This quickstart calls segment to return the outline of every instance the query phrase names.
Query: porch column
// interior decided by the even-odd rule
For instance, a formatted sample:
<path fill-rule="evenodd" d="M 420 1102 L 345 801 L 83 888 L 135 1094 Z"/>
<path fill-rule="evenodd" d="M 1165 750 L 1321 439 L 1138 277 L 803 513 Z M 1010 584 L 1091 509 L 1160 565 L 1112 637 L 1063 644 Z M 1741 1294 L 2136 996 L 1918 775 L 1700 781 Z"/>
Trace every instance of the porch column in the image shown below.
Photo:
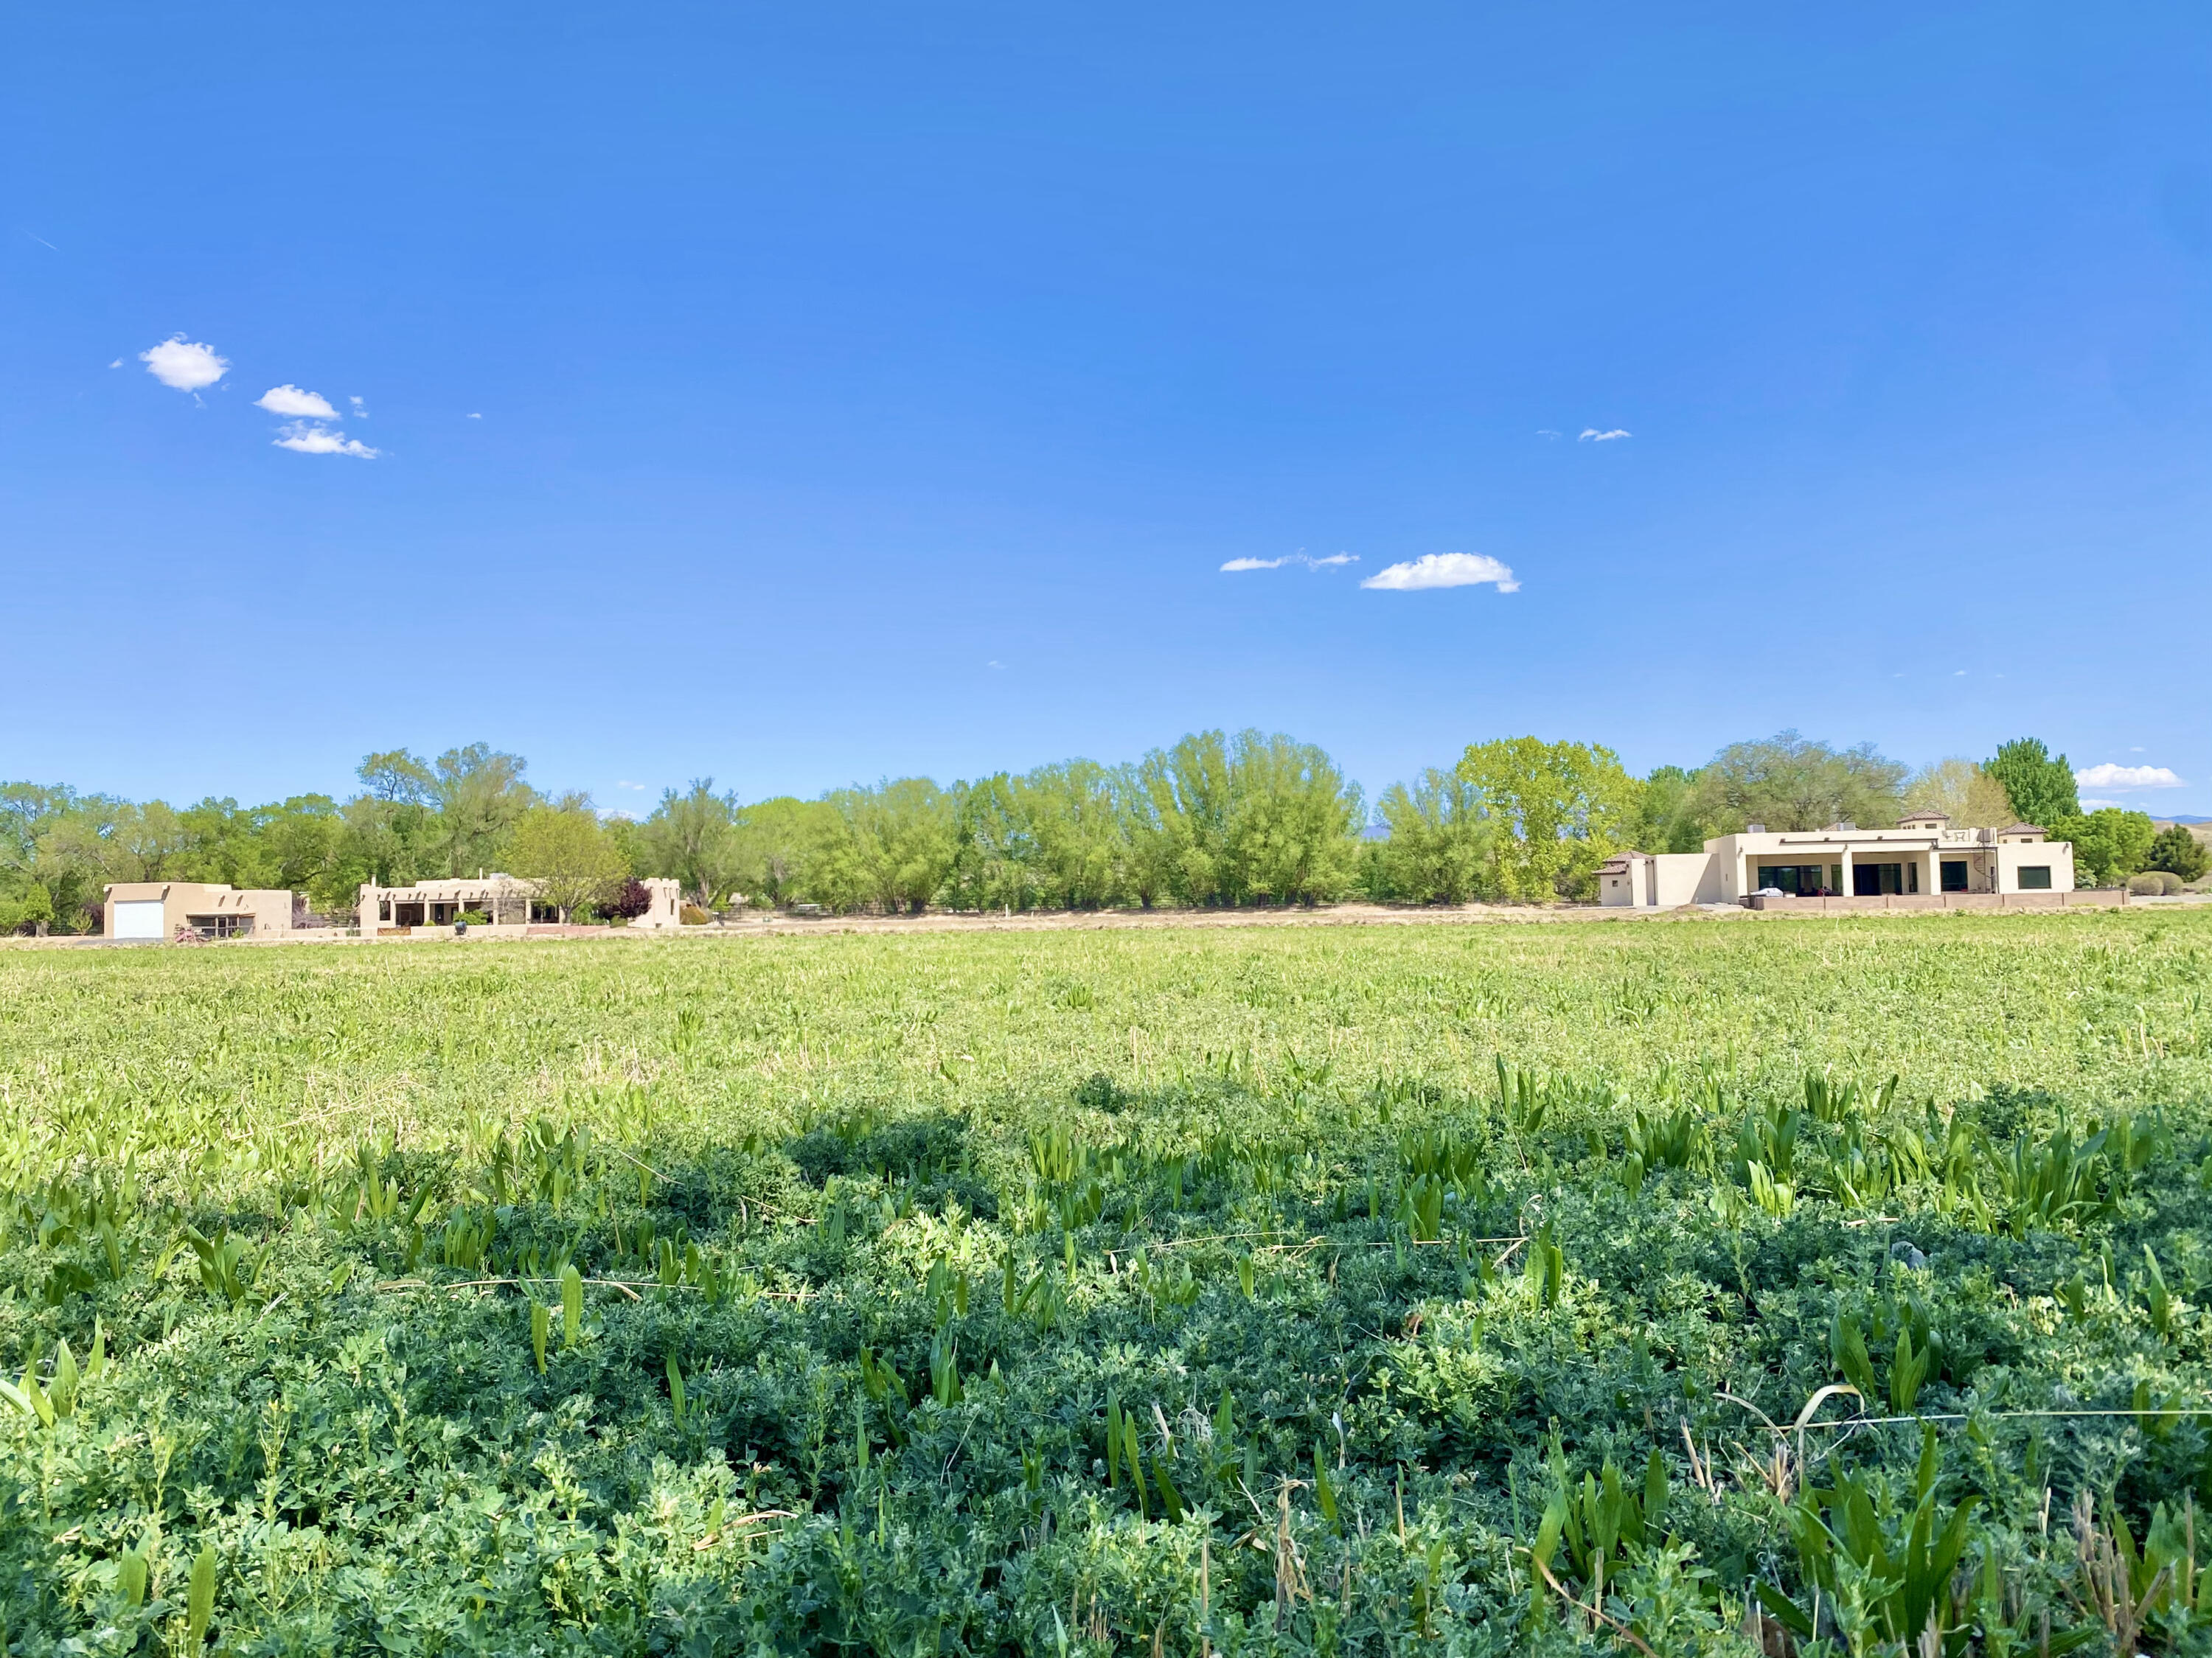
<path fill-rule="evenodd" d="M 1847 897 L 1853 896 L 1854 890 L 1851 850 L 1846 843 L 1839 853 L 1839 868 L 1838 896 Z"/>
<path fill-rule="evenodd" d="M 1942 896 L 1940 855 L 1941 852 L 1940 843 L 1929 848 L 1927 856 L 1927 867 L 1923 886 L 1923 893 Z"/>

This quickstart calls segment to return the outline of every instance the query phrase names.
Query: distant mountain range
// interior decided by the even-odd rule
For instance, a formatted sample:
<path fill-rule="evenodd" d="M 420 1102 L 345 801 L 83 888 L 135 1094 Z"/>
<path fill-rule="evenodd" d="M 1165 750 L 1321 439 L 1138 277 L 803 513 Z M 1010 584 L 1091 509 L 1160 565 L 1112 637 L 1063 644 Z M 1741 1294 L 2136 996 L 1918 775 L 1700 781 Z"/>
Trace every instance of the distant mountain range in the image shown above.
<path fill-rule="evenodd" d="M 2199 825 L 2212 822 L 2212 817 L 2179 814 L 2160 815 L 2154 814 L 2160 821 L 2186 825 Z"/>

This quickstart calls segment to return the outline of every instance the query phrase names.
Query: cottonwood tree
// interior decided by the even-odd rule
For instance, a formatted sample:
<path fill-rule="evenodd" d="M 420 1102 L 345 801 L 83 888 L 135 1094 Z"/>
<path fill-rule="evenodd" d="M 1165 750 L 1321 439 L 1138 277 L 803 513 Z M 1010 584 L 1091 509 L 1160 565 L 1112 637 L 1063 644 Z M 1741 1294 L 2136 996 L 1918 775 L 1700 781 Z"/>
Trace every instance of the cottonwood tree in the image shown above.
<path fill-rule="evenodd" d="M 1364 851 L 1370 893 L 1379 899 L 1457 904 L 1494 894 L 1495 825 L 1486 813 L 1480 789 L 1456 774 L 1429 768 L 1410 786 L 1394 784 L 1381 795 L 1376 807 L 1389 838 L 1369 842 Z"/>
<path fill-rule="evenodd" d="M 833 791 L 826 799 L 838 818 L 808 885 L 833 907 L 842 910 L 872 903 L 887 914 L 920 914 L 936 896 L 951 870 L 957 847 L 955 799 L 928 778 L 908 778 Z"/>
<path fill-rule="evenodd" d="M 1640 786 L 1607 748 L 1570 742 L 1546 743 L 1533 736 L 1470 745 L 1455 768 L 1458 777 L 1477 791 L 1498 834 L 1494 842 L 1499 888 L 1509 896 L 1529 900 L 1583 896 L 1594 885 L 1596 866 L 1618 848 L 1620 830 L 1632 820 Z"/>
<path fill-rule="evenodd" d="M 586 801 L 573 797 L 556 805 L 539 804 L 526 811 L 513 831 L 509 849 L 514 872 L 536 883 L 538 901 L 555 908 L 561 920 L 567 923 L 576 911 L 608 902 L 629 873 L 618 849 Z"/>
<path fill-rule="evenodd" d="M 1123 818 L 1130 841 L 1131 881 L 1142 897 L 1159 890 L 1188 904 L 1309 902 L 1339 896 L 1356 880 L 1360 796 L 1322 750 L 1283 735 L 1247 730 L 1231 739 L 1218 730 L 1187 736 L 1170 749 L 1149 753 L 1125 781 Z"/>
<path fill-rule="evenodd" d="M 677 879 L 687 897 L 703 908 L 712 909 L 733 889 L 741 851 L 734 824 L 738 806 L 734 793 L 714 793 L 712 778 L 694 779 L 685 791 L 666 790 L 653 814 L 639 828 L 635 839 L 647 865 L 645 873 Z"/>
<path fill-rule="evenodd" d="M 805 884 L 828 845 L 842 829 L 836 811 L 826 802 L 778 797 L 743 806 L 735 811 L 732 832 L 733 883 L 752 901 L 771 908 L 810 896 Z"/>
<path fill-rule="evenodd" d="M 1643 781 L 1632 828 L 1623 829 L 1624 837 L 1637 849 L 1653 853 L 1695 853 L 1717 831 L 1702 814 L 1698 773 L 1672 764 L 1656 767 Z"/>
<path fill-rule="evenodd" d="M 2017 820 L 2003 784 L 1980 765 L 1963 757 L 1950 757 L 1934 763 L 1911 775 L 1903 789 L 1903 805 L 1907 808 L 1930 809 L 1945 812 L 1954 827 L 2002 828 Z"/>
<path fill-rule="evenodd" d="M 1722 832 L 1740 831 L 1751 823 L 1761 823 L 1770 830 L 1798 832 L 1819 829 L 1839 820 L 1870 827 L 1893 824 L 1900 807 L 1900 788 L 1908 768 L 1883 756 L 1869 743 L 1839 750 L 1788 729 L 1770 738 L 1737 743 L 1723 749 L 1699 772 L 1697 795 L 1699 811 Z"/>
<path fill-rule="evenodd" d="M 433 763 L 431 793 L 437 809 L 432 832 L 435 853 L 448 876 L 460 877 L 489 870 L 501 863 L 507 836 L 539 797 L 522 779 L 526 764 L 521 758 L 477 743 L 447 750 Z"/>

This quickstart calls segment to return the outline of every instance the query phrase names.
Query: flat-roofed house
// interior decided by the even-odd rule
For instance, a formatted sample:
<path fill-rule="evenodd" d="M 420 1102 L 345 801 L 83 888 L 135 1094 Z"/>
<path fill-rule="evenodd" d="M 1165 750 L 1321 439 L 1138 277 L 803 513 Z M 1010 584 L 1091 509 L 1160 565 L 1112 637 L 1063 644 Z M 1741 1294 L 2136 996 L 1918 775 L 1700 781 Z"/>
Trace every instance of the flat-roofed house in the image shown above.
<path fill-rule="evenodd" d="M 451 926 L 465 915 L 480 915 L 492 926 L 525 926 L 532 920 L 538 883 L 495 872 L 478 878 L 433 879 L 392 888 L 368 883 L 360 887 L 356 916 L 362 936 L 372 937 L 380 932 L 406 933 L 415 928 Z"/>
<path fill-rule="evenodd" d="M 1630 852 L 1617 855 L 1599 870 L 1601 902 L 1666 907 L 1688 902 L 1733 902 L 1753 899 L 1871 900 L 1887 905 L 1941 907 L 1954 902 L 2060 902 L 2075 890 L 2073 849 L 2069 842 L 2051 841 L 2042 827 L 2022 823 L 2002 829 L 1953 828 L 1939 811 L 1908 813 L 1891 829 L 1869 829 L 1841 822 L 1814 831 L 1770 832 L 1760 825 L 1707 841 L 1700 853 L 1656 855 Z"/>
<path fill-rule="evenodd" d="M 533 922 L 558 921 L 556 908 L 540 900 L 541 883 L 495 872 L 475 878 L 441 878 L 391 887 L 364 883 L 359 890 L 356 917 L 362 937 L 407 935 L 419 930 L 450 928 L 465 915 L 481 916 L 487 927 L 520 932 Z M 641 882 L 649 901 L 647 911 L 627 923 L 631 929 L 652 931 L 675 929 L 680 923 L 680 884 L 670 878 L 647 878 Z"/>
<path fill-rule="evenodd" d="M 104 890 L 103 932 L 108 939 L 167 943 L 186 934 L 210 940 L 285 934 L 294 931 L 295 894 L 286 890 L 236 890 L 227 884 L 176 881 L 112 884 Z"/>

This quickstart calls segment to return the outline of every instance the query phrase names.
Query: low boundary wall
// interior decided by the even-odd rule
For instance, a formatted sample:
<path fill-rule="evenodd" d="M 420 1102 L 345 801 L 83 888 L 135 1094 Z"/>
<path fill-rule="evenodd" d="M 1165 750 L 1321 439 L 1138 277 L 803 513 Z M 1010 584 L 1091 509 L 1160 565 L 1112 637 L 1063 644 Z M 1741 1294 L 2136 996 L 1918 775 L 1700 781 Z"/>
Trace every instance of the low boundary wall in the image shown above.
<path fill-rule="evenodd" d="M 1899 894 L 1859 896 L 1749 896 L 1741 902 L 1753 910 L 1806 913 L 1902 910 L 2049 910 L 2078 908 L 2112 908 L 2125 906 L 2129 899 L 2124 889 L 2098 889 L 2065 892 Z"/>

